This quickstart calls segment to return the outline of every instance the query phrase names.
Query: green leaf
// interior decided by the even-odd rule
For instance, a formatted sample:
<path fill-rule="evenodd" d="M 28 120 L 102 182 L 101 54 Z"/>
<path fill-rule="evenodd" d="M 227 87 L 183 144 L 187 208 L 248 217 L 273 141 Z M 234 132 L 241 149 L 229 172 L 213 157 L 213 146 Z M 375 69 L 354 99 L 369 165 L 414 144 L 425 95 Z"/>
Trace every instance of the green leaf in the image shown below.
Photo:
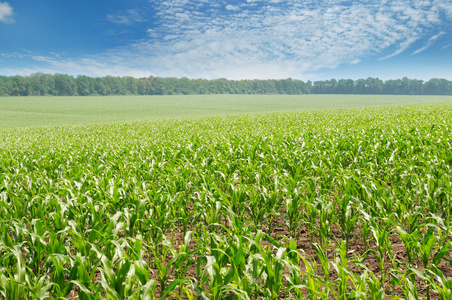
<path fill-rule="evenodd" d="M 282 247 L 281 246 L 281 244 L 270 236 L 271 235 L 266 234 L 265 237 L 265 238 L 269 243 L 278 248 Z"/>
<path fill-rule="evenodd" d="M 433 263 L 435 266 L 439 265 L 443 258 L 447 255 L 449 250 L 451 246 L 451 242 L 448 241 L 435 255 L 433 259 Z"/>
<path fill-rule="evenodd" d="M 173 292 L 177 286 L 184 282 L 184 280 L 178 279 L 176 279 L 169 284 L 164 291 L 163 295 L 160 297 L 164 299 L 167 295 Z"/>

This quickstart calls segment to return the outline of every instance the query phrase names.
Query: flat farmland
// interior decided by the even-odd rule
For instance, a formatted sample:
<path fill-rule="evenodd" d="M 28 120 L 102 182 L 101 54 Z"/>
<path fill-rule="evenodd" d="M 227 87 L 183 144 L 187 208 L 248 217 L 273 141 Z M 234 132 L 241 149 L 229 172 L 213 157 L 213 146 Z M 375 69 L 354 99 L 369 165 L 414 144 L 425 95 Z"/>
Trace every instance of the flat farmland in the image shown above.
<path fill-rule="evenodd" d="M 70 105 L 57 104 L 58 98 L 40 99 L 48 105 L 43 111 L 67 115 L 73 124 L 51 125 L 39 116 L 29 126 L 0 128 L 0 298 L 5 299 L 403 299 L 450 299 L 452 282 L 452 104 L 447 97 L 368 97 L 328 96 L 318 98 L 288 97 L 280 110 L 292 110 L 299 99 L 313 99 L 302 111 L 252 113 L 263 109 L 276 110 L 278 106 L 269 101 L 266 108 L 261 97 L 243 96 L 238 108 L 229 107 L 228 115 L 214 115 L 226 112 L 228 95 L 223 101 L 223 111 L 205 108 L 208 97 L 200 105 L 197 98 L 161 98 L 175 99 L 166 117 L 141 114 L 143 119 L 121 120 L 120 107 L 127 108 L 122 99 L 112 106 L 89 103 L 89 98 L 64 98 L 75 102 Z M 191 99 L 205 109 L 202 116 L 178 107 L 182 99 Z M 412 104 L 415 98 L 424 104 L 383 106 L 383 101 L 400 101 L 404 99 Z M 341 99 L 345 108 L 334 107 L 331 99 Z M 78 99 L 88 102 L 91 108 L 79 107 Z M 145 102 L 152 98 L 131 97 L 133 101 Z M 132 118 L 139 108 L 129 109 L 128 117 Z M 77 112 L 81 119 L 70 119 L 71 112 Z M 28 104 L 17 110 L 22 112 L 32 107 Z M 321 109 L 322 98 L 323 104 L 336 109 Z"/>
<path fill-rule="evenodd" d="M 300 95 L 296 96 L 282 95 L 193 95 L 183 96 L 112 96 L 62 97 L 0 97 L 0 127 L 17 127 L 99 123 L 106 122 L 139 121 L 160 118 L 175 118 L 272 112 L 282 112 L 308 110 L 331 109 L 390 105 L 399 105 L 447 102 L 452 102 L 452 96 L 404 96 L 382 95 Z"/>

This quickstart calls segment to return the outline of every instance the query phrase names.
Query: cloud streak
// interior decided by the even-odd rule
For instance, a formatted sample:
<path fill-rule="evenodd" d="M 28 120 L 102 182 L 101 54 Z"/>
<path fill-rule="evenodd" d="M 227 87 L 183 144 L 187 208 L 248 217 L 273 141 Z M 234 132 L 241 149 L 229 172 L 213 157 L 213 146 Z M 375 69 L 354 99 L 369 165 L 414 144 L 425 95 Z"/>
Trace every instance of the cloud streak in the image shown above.
<path fill-rule="evenodd" d="M 432 46 L 437 39 L 441 36 L 445 34 L 445 32 L 442 32 L 434 36 L 429 39 L 426 45 L 417 50 L 412 53 L 412 55 L 415 55 L 422 52 L 426 50 L 431 46 Z"/>
<path fill-rule="evenodd" d="M 131 9 L 125 11 L 121 13 L 112 15 L 112 14 L 107 15 L 107 20 L 115 24 L 127 25 L 131 25 L 136 23 L 145 22 L 146 20 L 142 15 L 137 9 Z"/>

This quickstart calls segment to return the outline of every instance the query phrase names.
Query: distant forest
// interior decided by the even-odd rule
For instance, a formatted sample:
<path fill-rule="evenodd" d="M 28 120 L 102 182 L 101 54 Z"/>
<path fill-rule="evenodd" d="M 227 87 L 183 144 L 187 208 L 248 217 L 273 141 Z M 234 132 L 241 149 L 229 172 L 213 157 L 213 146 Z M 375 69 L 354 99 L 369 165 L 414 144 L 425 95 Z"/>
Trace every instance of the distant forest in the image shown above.
<path fill-rule="evenodd" d="M 322 81 L 306 82 L 289 78 L 281 80 L 237 80 L 217 79 L 213 80 L 180 78 L 162 78 L 150 76 L 146 78 L 120 77 L 108 76 L 104 77 L 72 76 L 61 74 L 53 75 L 38 73 L 27 76 L 0 76 L 0 96 L 14 96 L 49 95 L 62 96 L 115 95 L 150 95 L 199 94 L 285 94 L 289 95 L 310 94 L 380 94 L 403 95 L 452 95 L 452 81 L 434 78 L 427 81 L 407 78 L 383 81 L 377 78 L 371 78 L 354 80 L 350 79 L 334 79 Z"/>

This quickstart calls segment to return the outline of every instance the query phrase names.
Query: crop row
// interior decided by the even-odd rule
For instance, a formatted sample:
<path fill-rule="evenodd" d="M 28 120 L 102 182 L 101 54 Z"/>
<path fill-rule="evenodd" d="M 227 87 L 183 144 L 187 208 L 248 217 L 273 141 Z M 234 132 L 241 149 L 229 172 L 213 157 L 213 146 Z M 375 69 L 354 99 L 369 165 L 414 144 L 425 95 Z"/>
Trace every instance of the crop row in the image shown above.
<path fill-rule="evenodd" d="M 82 299 L 152 299 L 156 298 L 209 299 L 332 299 L 434 298 L 451 299 L 452 279 L 451 235 L 452 231 L 451 145 L 452 105 L 430 105 L 236 116 L 232 117 L 164 120 L 147 122 L 32 128 L 0 131 L 0 297 L 15 299 L 77 298 Z"/>

